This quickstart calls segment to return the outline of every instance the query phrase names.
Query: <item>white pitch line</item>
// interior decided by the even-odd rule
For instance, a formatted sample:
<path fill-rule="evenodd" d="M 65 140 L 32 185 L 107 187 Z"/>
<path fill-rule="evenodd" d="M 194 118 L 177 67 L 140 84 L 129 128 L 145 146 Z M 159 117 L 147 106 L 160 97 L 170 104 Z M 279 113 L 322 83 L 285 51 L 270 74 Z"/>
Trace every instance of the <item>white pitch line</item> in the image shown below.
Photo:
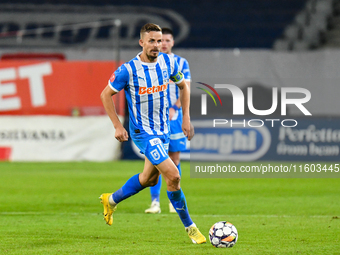
<path fill-rule="evenodd" d="M 340 216 L 334 215 L 258 215 L 254 214 L 250 215 L 239 215 L 241 214 L 233 215 L 232 214 L 226 215 L 218 215 L 202 214 L 204 215 L 198 214 L 191 214 L 191 216 L 198 217 L 222 218 L 224 218 L 229 217 L 227 218 L 236 217 L 252 217 L 273 218 L 281 218 L 279 217 L 288 218 L 298 217 L 315 218 L 319 218 L 340 217 Z M 0 212 L 0 215 L 76 215 L 74 216 L 83 215 L 99 215 L 103 214 L 101 212 L 95 213 L 60 213 L 40 212 Z M 115 215 L 134 215 L 143 216 L 141 215 L 148 216 L 144 213 L 119 213 L 119 212 Z M 176 215 L 177 214 L 173 214 L 168 213 L 164 214 L 160 214 L 156 216 L 162 216 L 164 217 Z"/>

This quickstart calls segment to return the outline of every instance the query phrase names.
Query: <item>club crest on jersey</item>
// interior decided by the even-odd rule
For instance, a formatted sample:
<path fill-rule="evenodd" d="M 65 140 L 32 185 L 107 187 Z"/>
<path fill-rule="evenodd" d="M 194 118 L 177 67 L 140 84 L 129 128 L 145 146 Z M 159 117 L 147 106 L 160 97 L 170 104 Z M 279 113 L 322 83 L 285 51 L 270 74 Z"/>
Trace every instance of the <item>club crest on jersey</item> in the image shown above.
<path fill-rule="evenodd" d="M 148 94 L 152 94 L 158 92 L 162 92 L 166 90 L 168 86 L 168 84 L 164 84 L 164 85 L 148 87 L 139 87 L 139 91 L 138 94 L 141 95 Z"/>
<path fill-rule="evenodd" d="M 169 78 L 167 70 L 163 70 L 162 72 L 163 76 L 163 80 L 168 80 Z"/>

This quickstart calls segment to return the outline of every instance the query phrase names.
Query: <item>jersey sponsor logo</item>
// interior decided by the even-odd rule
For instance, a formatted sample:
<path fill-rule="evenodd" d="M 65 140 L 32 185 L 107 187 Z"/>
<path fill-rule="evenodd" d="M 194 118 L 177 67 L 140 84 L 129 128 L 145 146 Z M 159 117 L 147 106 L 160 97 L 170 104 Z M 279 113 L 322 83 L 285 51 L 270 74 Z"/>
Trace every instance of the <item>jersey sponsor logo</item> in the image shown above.
<path fill-rule="evenodd" d="M 150 154 L 151 154 L 154 159 L 155 160 L 159 160 L 160 159 L 160 155 L 157 149 L 153 149 L 155 150 L 152 150 Z"/>
<path fill-rule="evenodd" d="M 113 73 L 110 78 L 110 82 L 113 83 L 115 79 L 115 73 Z"/>
<path fill-rule="evenodd" d="M 161 92 L 167 90 L 168 84 L 164 84 L 164 85 L 148 87 L 140 87 L 139 90 L 138 94 L 140 95 L 147 94 L 152 94 L 157 92 Z"/>

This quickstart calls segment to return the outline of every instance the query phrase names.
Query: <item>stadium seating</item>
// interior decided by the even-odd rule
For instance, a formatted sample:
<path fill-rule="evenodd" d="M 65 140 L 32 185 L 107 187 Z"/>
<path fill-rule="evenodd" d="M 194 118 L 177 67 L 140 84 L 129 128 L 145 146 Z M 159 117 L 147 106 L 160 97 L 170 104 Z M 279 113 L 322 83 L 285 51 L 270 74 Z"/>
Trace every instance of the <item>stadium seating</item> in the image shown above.
<path fill-rule="evenodd" d="M 337 0 L 310 0 L 306 2 L 304 9 L 299 12 L 295 17 L 291 24 L 286 27 L 281 37 L 275 41 L 289 40 L 292 42 L 292 46 L 291 50 L 302 50 L 319 48 L 326 40 L 326 34 L 330 27 L 330 22 L 335 14 L 335 7 Z M 276 50 L 288 50 L 278 47 L 279 42 L 275 42 L 272 47 Z"/>
<path fill-rule="evenodd" d="M 274 42 L 283 33 L 284 29 L 294 18 L 296 14 L 304 8 L 307 0 L 244 0 L 240 1 L 230 0 L 221 1 L 217 0 L 206 1 L 200 0 L 178 0 L 166 1 L 144 0 L 142 7 L 153 7 L 165 9 L 170 9 L 180 14 L 187 20 L 190 25 L 190 36 L 176 46 L 186 48 L 271 48 Z M 134 6 L 141 7 L 141 1 L 137 0 L 112 1 L 106 0 L 99 0 L 95 1 L 87 0 L 76 0 L 71 2 L 74 5 L 94 5 L 101 6 L 105 5 L 126 6 Z M 70 2 L 65 0 L 57 0 L 53 1 L 43 0 L 33 0 L 28 3 L 37 5 L 46 4 L 56 4 L 54 5 L 70 4 Z M 318 8 L 327 14 L 330 10 L 321 4 L 311 6 L 311 8 Z M 5 0 L 1 3 L 8 3 L 23 2 L 14 0 Z M 218 36 L 218 40 L 212 39 L 214 36 Z M 175 35 L 178 28 L 174 27 Z M 201 36 L 203 31 L 206 36 Z M 68 37 L 65 34 L 65 41 Z"/>
<path fill-rule="evenodd" d="M 299 41 L 294 41 L 292 44 L 292 50 L 297 51 L 305 51 L 310 49 L 310 45 L 305 41 L 301 40 L 297 40 Z"/>
<path fill-rule="evenodd" d="M 217 0 L 206 1 L 200 0 L 176 0 L 168 1 L 144 0 L 142 6 L 139 0 L 112 1 L 108 0 L 74 0 L 71 5 L 102 6 L 108 5 L 115 6 L 123 6 L 147 8 L 152 7 L 160 11 L 157 15 L 165 15 L 162 11 L 169 9 L 181 15 L 190 25 L 190 35 L 176 45 L 182 48 L 272 48 L 276 50 L 288 50 L 311 49 L 321 47 L 331 40 L 337 44 L 340 40 L 340 26 L 336 28 L 339 33 L 327 32 L 331 28 L 336 26 L 334 16 L 340 14 L 340 0 L 244 0 L 240 1 L 230 0 L 221 1 Z M 88 36 L 89 30 L 81 29 L 77 37 L 73 38 L 70 31 L 62 31 L 61 43 L 70 45 L 84 41 Z M 31 0 L 30 5 L 67 5 L 71 2 L 64 0 Z M 6 24 L 7 31 L 3 31 L 5 26 L 0 21 L 0 32 L 12 32 L 20 29 L 12 24 Z M 110 36 L 107 28 L 99 29 L 97 37 L 106 39 Z M 180 26 L 175 22 L 171 24 L 171 19 L 169 21 L 176 35 L 180 30 Z M 23 4 L 18 0 L 3 0 L 2 4 Z M 127 37 L 127 29 L 122 25 L 120 32 L 121 38 Z M 28 29 L 38 28 L 34 22 L 25 28 Z M 53 33 L 43 33 L 43 38 L 53 37 Z M 26 39 L 36 34 L 26 35 Z M 135 36 L 139 37 L 137 32 Z"/>
<path fill-rule="evenodd" d="M 284 37 L 289 40 L 298 40 L 301 36 L 301 30 L 299 26 L 300 25 L 294 24 L 292 25 L 287 26 L 285 30 L 284 31 Z"/>
<path fill-rule="evenodd" d="M 186 12 L 185 17 L 195 22 L 201 29 L 206 30 L 213 29 L 217 34 L 221 34 L 225 40 L 217 40 L 216 45 L 218 47 L 258 48 L 270 48 L 275 40 L 283 31 L 286 25 L 290 23 L 298 11 L 302 9 L 306 1 L 304 0 L 278 0 L 274 1 L 270 0 L 246 1 L 237 1 L 230 0 L 226 1 L 215 1 L 209 2 L 210 7 L 203 7 L 207 10 L 203 16 L 197 15 L 197 12 Z M 194 41 L 201 41 L 200 37 L 192 36 L 190 44 Z M 203 40 L 199 47 L 205 47 L 206 43 Z M 198 1 L 199 6 L 204 1 Z M 218 25 L 216 25 L 216 19 L 218 19 Z M 207 19 L 212 21 L 207 23 Z M 211 6 L 215 6 L 214 10 Z"/>
<path fill-rule="evenodd" d="M 292 42 L 288 39 L 279 39 L 274 42 L 273 49 L 279 51 L 287 51 L 292 49 Z"/>

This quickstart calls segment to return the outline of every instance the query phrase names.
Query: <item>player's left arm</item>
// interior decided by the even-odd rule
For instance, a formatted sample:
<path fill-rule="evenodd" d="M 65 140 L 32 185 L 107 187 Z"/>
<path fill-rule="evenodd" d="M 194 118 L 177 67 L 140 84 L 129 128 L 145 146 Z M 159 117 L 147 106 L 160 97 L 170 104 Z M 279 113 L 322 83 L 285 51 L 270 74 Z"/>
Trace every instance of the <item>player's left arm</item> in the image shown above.
<path fill-rule="evenodd" d="M 191 74 L 189 65 L 188 61 L 184 58 L 181 58 L 183 62 L 182 65 L 181 71 L 187 84 L 189 88 L 189 92 L 190 92 L 190 88 Z M 181 106 L 181 104 L 180 99 L 178 99 L 175 104 L 179 109 Z"/>
<path fill-rule="evenodd" d="M 190 90 L 188 85 L 183 74 L 179 69 L 179 67 L 176 61 L 173 61 L 171 66 L 172 72 L 170 76 L 170 79 L 179 87 L 180 91 L 180 100 L 182 108 L 183 116 L 182 129 L 184 134 L 188 139 L 190 141 L 194 134 L 193 129 L 194 131 L 194 129 L 190 122 L 190 110 L 189 112 L 190 104 Z"/>
<path fill-rule="evenodd" d="M 182 64 L 182 66 L 181 71 L 187 84 L 189 86 L 189 90 L 190 92 L 190 88 L 191 74 L 190 69 L 188 61 L 184 58 L 181 58 Z M 181 108 L 181 102 L 179 97 L 178 99 L 175 103 L 170 109 L 170 116 L 173 116 L 175 114 L 175 110 Z"/>
<path fill-rule="evenodd" d="M 181 101 L 179 97 L 178 99 L 175 103 L 174 105 L 175 105 L 179 108 L 181 108 Z M 189 88 L 189 94 L 190 92 L 190 88 L 191 82 L 187 80 L 185 80 L 185 81 Z"/>
<path fill-rule="evenodd" d="M 181 102 L 180 98 L 178 98 L 174 105 L 171 107 L 170 107 L 169 111 L 170 121 L 172 118 L 172 116 L 174 116 L 176 112 L 176 110 L 181 108 Z M 187 81 L 186 82 L 189 88 L 189 94 L 190 92 L 190 81 L 185 80 Z"/>
<path fill-rule="evenodd" d="M 180 101 L 182 106 L 183 118 L 182 128 L 184 135 L 188 138 L 189 142 L 193 136 L 193 128 L 191 124 L 190 123 L 190 90 L 188 85 L 186 81 L 184 79 L 179 83 L 177 85 L 180 90 Z"/>

